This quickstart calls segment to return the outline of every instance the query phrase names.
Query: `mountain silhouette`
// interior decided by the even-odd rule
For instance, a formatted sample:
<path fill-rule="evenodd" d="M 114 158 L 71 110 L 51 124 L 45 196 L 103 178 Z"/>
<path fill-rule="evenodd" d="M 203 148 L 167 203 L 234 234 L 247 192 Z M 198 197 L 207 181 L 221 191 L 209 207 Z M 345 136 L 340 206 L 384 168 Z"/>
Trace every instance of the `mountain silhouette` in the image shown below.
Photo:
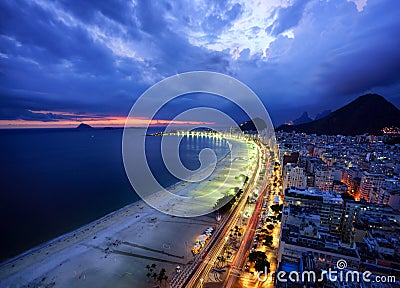
<path fill-rule="evenodd" d="M 89 129 L 93 129 L 93 127 L 87 124 L 83 123 L 79 124 L 76 128 L 77 129 L 84 130 Z"/>
<path fill-rule="evenodd" d="M 296 125 L 308 123 L 314 120 L 310 118 L 308 114 L 308 112 L 303 112 L 303 114 L 298 118 L 294 120 L 293 119 L 293 124 Z"/>
<path fill-rule="evenodd" d="M 242 123 L 239 127 L 241 131 L 246 132 L 252 131 L 254 132 L 260 130 L 260 131 L 267 128 L 267 124 L 261 119 L 257 117 L 255 118 Z"/>
<path fill-rule="evenodd" d="M 385 127 L 392 126 L 400 127 L 400 110 L 381 96 L 377 94 L 367 94 L 359 97 L 350 103 L 322 118 L 308 123 L 296 125 L 282 125 L 275 130 L 280 131 L 292 132 L 290 131 L 303 132 L 308 134 L 329 135 L 359 135 L 367 133 L 376 135 L 381 134 L 381 129 Z"/>

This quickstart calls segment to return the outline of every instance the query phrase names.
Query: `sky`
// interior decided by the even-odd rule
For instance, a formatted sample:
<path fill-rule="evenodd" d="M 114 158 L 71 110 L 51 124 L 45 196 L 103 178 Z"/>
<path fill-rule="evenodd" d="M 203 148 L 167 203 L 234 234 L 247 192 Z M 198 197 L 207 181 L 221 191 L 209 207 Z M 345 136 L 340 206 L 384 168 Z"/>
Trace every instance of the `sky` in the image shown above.
<path fill-rule="evenodd" d="M 238 79 L 248 86 L 259 96 L 276 125 L 295 119 L 305 110 L 312 116 L 327 109 L 334 110 L 367 93 L 379 93 L 400 108 L 400 16 L 400 1 L 388 0 L 271 0 L 211 1 L 207 0 L 179 1 L 90 1 L 2 0 L 0 4 L 0 127 L 48 127 L 75 126 L 81 122 L 99 126 L 122 125 L 132 106 L 141 94 L 158 81 L 180 73 L 199 70 L 224 73 Z M 187 95 L 171 103 L 158 117 L 161 122 L 173 118 L 177 108 L 208 104 L 227 113 L 238 113 L 237 121 L 244 119 L 231 103 L 204 95 Z M 137 116 L 138 125 L 149 120 Z"/>

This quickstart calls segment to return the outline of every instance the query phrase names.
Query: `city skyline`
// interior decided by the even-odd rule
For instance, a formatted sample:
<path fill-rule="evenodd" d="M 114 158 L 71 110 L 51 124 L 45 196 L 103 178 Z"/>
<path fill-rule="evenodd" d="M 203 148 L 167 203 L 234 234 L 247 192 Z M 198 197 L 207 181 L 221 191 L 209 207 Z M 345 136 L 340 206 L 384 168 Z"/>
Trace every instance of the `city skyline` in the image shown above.
<path fill-rule="evenodd" d="M 400 60 L 400 16 L 400 2 L 391 0 L 258 0 L 130 1 L 0 0 L 0 116 L 2 192 L 0 196 L 3 239 L 0 248 L 0 287 L 133 287 L 210 288 L 278 287 L 400 288 Z"/>
<path fill-rule="evenodd" d="M 181 73 L 196 70 L 215 71 L 233 76 L 253 89 L 267 108 L 275 125 L 294 119 L 304 111 L 314 115 L 327 109 L 335 110 L 365 93 L 379 93 L 398 107 L 400 103 L 399 89 L 400 56 L 397 32 L 400 26 L 397 14 L 399 4 L 395 1 L 336 0 L 332 1 L 274 1 L 262 4 L 255 1 L 195 2 L 191 5 L 174 2 L 149 2 L 102 4 L 88 2 L 79 4 L 42 1 L 1 2 L 2 17 L 0 21 L 1 41 L 0 62 L 1 67 L 0 126 L 5 127 L 28 126 L 42 127 L 77 126 L 81 121 L 104 126 L 123 125 L 130 108 L 144 91 L 162 79 Z M 173 112 L 176 108 L 204 105 L 208 98 L 203 95 L 190 95 L 180 98 L 161 114 L 159 120 L 167 121 L 174 117 Z M 235 114 L 236 110 L 231 104 L 218 99 L 213 104 L 215 108 Z M 149 120 L 138 117 L 138 123 Z"/>

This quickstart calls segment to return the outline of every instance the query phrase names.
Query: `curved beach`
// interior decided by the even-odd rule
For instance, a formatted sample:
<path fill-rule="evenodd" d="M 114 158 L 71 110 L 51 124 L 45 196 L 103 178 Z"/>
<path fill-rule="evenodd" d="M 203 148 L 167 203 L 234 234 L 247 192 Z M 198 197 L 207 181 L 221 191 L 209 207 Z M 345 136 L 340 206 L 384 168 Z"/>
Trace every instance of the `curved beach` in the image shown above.
<path fill-rule="evenodd" d="M 183 218 L 167 215 L 152 208 L 143 201 L 138 201 L 87 225 L 33 249 L 1 265 L 0 270 L 0 287 L 7 287 L 91 287 L 152 287 L 154 282 L 146 277 L 147 270 L 145 266 L 153 263 L 157 264 L 158 269 L 165 268 L 169 277 L 173 274 L 177 265 L 185 265 L 193 258 L 190 251 L 195 239 L 199 235 L 208 227 L 218 225 L 213 214 L 192 218 Z M 203 197 L 198 206 L 213 207 L 217 200 L 225 195 L 226 191 L 235 181 L 234 177 L 243 172 L 248 164 L 248 152 L 246 143 L 240 140 L 228 139 L 233 144 L 232 153 L 232 164 L 230 178 L 224 183 L 217 182 L 227 173 L 229 157 L 225 157 L 217 164 L 216 169 L 210 177 L 198 183 L 181 182 L 174 186 L 171 192 L 178 195 L 190 197 L 209 194 L 209 191 L 219 189 L 209 197 Z M 178 210 L 186 205 L 184 197 L 178 202 L 170 203 L 163 193 L 157 193 L 145 201 L 157 203 L 168 209 Z"/>

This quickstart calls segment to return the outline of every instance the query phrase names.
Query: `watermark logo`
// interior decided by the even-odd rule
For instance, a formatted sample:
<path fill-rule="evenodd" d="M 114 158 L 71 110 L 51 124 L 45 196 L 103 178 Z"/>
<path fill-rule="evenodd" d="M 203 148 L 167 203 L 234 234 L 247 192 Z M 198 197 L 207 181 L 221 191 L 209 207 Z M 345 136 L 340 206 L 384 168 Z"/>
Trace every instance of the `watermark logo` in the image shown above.
<path fill-rule="evenodd" d="M 195 170 L 188 169 L 183 163 L 180 153 L 180 147 L 183 137 L 191 138 L 203 136 L 194 135 L 173 137 L 166 136 L 161 137 L 160 152 L 163 164 L 170 174 L 182 182 L 177 185 L 166 188 L 159 181 L 148 163 L 148 147 L 146 143 L 150 142 L 147 132 L 140 132 L 132 128 L 139 119 L 146 129 L 161 123 L 165 127 L 164 132 L 170 132 L 176 130 L 178 125 L 186 125 L 185 130 L 191 130 L 208 128 L 214 130 L 214 123 L 224 123 L 225 128 L 234 127 L 234 131 L 241 132 L 239 124 L 234 121 L 234 115 L 230 115 L 225 109 L 217 109 L 212 105 L 179 110 L 173 118 L 169 117 L 167 121 L 160 119 L 160 112 L 170 103 L 175 106 L 183 96 L 195 99 L 202 95 L 208 94 L 219 99 L 225 103 L 229 102 L 242 110 L 246 114 L 248 119 L 257 119 L 254 124 L 258 134 L 271 148 L 275 145 L 275 138 L 274 129 L 268 113 L 257 95 L 246 85 L 234 78 L 220 73 L 201 71 L 178 74 L 162 80 L 151 87 L 138 98 L 129 112 L 124 129 L 122 143 L 122 150 L 124 167 L 128 178 L 135 191 L 147 204 L 164 213 L 182 217 L 193 217 L 207 214 L 218 209 L 229 201 L 217 201 L 225 196 L 231 196 L 239 191 L 235 178 L 248 168 L 249 162 L 239 171 L 234 170 L 235 165 L 244 159 L 250 159 L 251 148 L 238 145 L 238 141 L 226 133 L 210 135 L 205 137 L 215 137 L 217 141 L 224 141 L 231 151 L 222 159 L 217 159 L 217 155 L 213 149 L 207 148 L 201 150 L 198 155 L 192 155 L 200 161 L 200 167 Z M 194 183 L 207 182 L 211 183 L 195 193 L 189 189 L 179 189 Z M 239 154 L 244 148 L 247 152 Z M 218 164 L 224 171 L 218 170 Z"/>
<path fill-rule="evenodd" d="M 336 266 L 339 270 L 343 270 L 343 269 L 347 268 L 347 262 L 343 259 L 341 259 L 337 261 Z"/>
<path fill-rule="evenodd" d="M 284 271 L 280 271 L 276 273 L 276 281 L 284 283 L 288 282 L 301 283 L 312 283 L 328 281 L 335 282 L 339 281 L 344 282 L 358 283 L 363 282 L 367 283 L 371 282 L 382 283 L 396 283 L 396 277 L 391 275 L 387 276 L 383 275 L 378 275 L 374 276 L 371 271 L 365 271 L 361 272 L 353 270 L 347 270 L 348 265 L 346 260 L 341 259 L 336 262 L 336 266 L 337 270 L 329 268 L 328 270 L 322 270 L 318 273 L 315 271 L 310 270 L 306 270 L 301 272 L 295 271 L 288 272 Z M 258 281 L 263 282 L 267 281 L 267 269 L 264 271 L 259 271 L 257 275 Z"/>

